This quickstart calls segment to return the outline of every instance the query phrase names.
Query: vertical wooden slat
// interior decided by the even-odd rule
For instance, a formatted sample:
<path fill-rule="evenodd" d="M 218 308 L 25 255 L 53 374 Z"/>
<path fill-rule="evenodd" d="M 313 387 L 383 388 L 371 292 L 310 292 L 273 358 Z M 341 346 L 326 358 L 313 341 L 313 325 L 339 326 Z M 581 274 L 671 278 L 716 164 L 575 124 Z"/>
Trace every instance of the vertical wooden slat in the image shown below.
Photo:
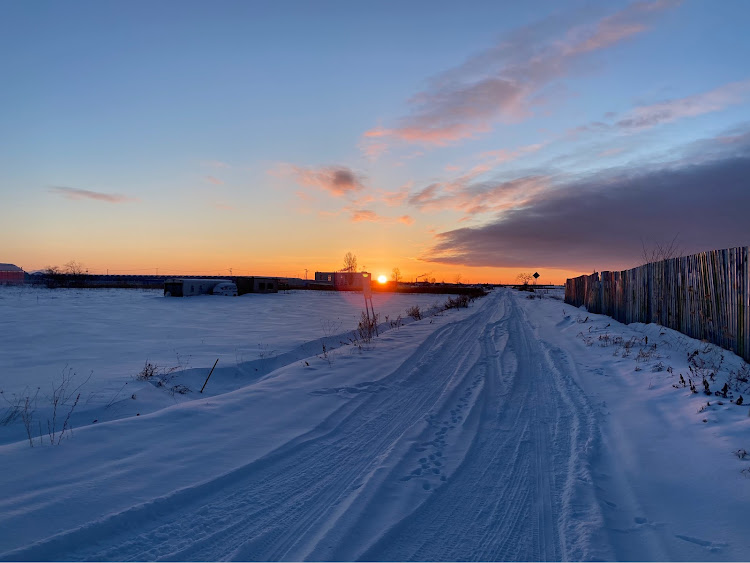
<path fill-rule="evenodd" d="M 615 272 L 603 272 L 566 280 L 565 289 L 565 302 L 576 306 L 585 305 L 590 312 L 606 314 L 621 322 L 655 322 L 680 331 L 694 338 L 704 339 L 733 351 L 750 362 L 750 247 L 737 247 L 731 249 L 715 250 L 643 265 L 637 268 Z"/>

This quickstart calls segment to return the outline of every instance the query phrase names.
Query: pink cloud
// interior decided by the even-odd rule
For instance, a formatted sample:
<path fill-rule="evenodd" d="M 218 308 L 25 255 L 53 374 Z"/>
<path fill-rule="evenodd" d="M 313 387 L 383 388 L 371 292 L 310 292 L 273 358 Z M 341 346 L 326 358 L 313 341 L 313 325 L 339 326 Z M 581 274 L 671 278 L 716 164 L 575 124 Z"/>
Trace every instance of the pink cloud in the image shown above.
<path fill-rule="evenodd" d="M 413 185 L 413 182 L 409 182 L 395 191 L 389 191 L 381 192 L 380 196 L 380 200 L 390 207 L 396 207 L 405 203 L 409 196 L 409 193 Z"/>
<path fill-rule="evenodd" d="M 208 182 L 214 185 L 223 185 L 224 183 L 223 181 L 213 176 L 205 176 L 204 179 Z"/>
<path fill-rule="evenodd" d="M 658 0 L 651 2 L 638 2 L 586 26 L 578 26 L 568 31 L 562 39 L 536 38 L 521 30 L 505 38 L 495 45 L 431 81 L 431 87 L 413 96 L 409 102 L 413 111 L 397 120 L 395 127 L 377 127 L 364 133 L 364 138 L 439 146 L 454 144 L 489 131 L 499 122 L 518 122 L 533 115 L 533 105 L 540 103 L 540 95 L 567 73 L 573 61 L 587 53 L 603 49 L 648 30 L 648 24 L 656 14 L 672 6 L 676 3 Z"/>
<path fill-rule="evenodd" d="M 412 225 L 415 221 L 415 219 L 408 215 L 404 215 L 398 218 L 398 222 L 408 225 Z"/>
<path fill-rule="evenodd" d="M 428 186 L 410 197 L 409 203 L 426 212 L 450 210 L 464 213 L 464 219 L 480 214 L 495 213 L 521 207 L 540 193 L 546 191 L 549 186 L 549 178 L 541 176 L 530 176 L 504 182 L 472 184 L 469 177 L 463 177 L 451 182 L 435 183 Z"/>
<path fill-rule="evenodd" d="M 388 143 L 375 141 L 374 138 L 365 138 L 360 142 L 359 147 L 361 151 L 368 160 L 373 161 L 379 159 L 382 155 L 388 151 L 389 147 Z"/>
<path fill-rule="evenodd" d="M 88 199 L 110 203 L 122 203 L 138 201 L 138 198 L 132 198 L 118 194 L 111 194 L 70 187 L 55 186 L 48 189 L 52 192 L 72 200 L 79 200 Z"/>

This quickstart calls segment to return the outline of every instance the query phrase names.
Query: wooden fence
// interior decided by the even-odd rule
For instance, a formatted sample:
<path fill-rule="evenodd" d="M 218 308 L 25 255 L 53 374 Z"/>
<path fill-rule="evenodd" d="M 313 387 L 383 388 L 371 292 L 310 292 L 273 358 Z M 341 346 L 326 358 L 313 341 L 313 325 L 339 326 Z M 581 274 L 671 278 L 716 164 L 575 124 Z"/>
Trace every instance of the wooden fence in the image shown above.
<path fill-rule="evenodd" d="M 652 263 L 624 271 L 596 273 L 566 280 L 565 302 L 576 306 L 585 305 L 589 312 L 608 315 L 625 324 L 634 322 L 655 323 L 674 329 L 694 338 L 706 340 L 734 352 L 750 362 L 750 273 L 748 265 L 748 246 L 722 250 L 716 250 Z"/>

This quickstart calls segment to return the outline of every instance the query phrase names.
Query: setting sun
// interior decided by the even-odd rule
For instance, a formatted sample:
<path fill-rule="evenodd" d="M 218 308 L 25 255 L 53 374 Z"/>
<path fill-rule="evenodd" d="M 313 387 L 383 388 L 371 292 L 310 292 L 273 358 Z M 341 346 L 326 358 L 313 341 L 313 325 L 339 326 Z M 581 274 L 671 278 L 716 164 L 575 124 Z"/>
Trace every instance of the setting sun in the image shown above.
<path fill-rule="evenodd" d="M 387 281 L 387 277 L 384 275 L 380 275 L 377 279 L 377 281 L 381 284 L 385 284 Z"/>

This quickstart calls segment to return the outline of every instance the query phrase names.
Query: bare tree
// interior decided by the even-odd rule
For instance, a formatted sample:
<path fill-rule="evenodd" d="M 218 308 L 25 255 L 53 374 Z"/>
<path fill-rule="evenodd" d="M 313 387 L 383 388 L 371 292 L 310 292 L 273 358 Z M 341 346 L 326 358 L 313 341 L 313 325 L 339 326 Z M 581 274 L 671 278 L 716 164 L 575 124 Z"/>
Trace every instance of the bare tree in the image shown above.
<path fill-rule="evenodd" d="M 357 256 L 350 252 L 347 252 L 344 257 L 344 263 L 342 271 L 347 272 L 351 272 L 353 273 L 357 271 Z"/>
<path fill-rule="evenodd" d="M 64 274 L 80 276 L 86 273 L 85 268 L 83 264 L 74 260 L 71 260 L 64 265 L 63 270 Z"/>
<path fill-rule="evenodd" d="M 457 285 L 461 283 L 462 275 L 461 273 L 457 273 L 454 277 L 454 283 Z"/>
<path fill-rule="evenodd" d="M 519 273 L 516 279 L 520 284 L 524 285 L 528 285 L 531 280 L 534 274 L 526 273 L 521 272 L 523 273 Z"/>
<path fill-rule="evenodd" d="M 397 284 L 402 280 L 402 275 L 399 268 L 395 267 L 392 271 L 391 277 L 393 281 Z"/>
<path fill-rule="evenodd" d="M 642 263 L 644 264 L 661 261 L 677 257 L 681 255 L 683 251 L 678 241 L 679 233 L 668 243 L 663 243 L 655 242 L 649 250 L 646 245 L 645 241 L 641 238 L 642 248 Z"/>
<path fill-rule="evenodd" d="M 48 265 L 43 269 L 44 275 L 44 281 L 45 285 L 49 288 L 55 288 L 61 286 L 65 277 L 62 269 L 57 266 Z"/>

